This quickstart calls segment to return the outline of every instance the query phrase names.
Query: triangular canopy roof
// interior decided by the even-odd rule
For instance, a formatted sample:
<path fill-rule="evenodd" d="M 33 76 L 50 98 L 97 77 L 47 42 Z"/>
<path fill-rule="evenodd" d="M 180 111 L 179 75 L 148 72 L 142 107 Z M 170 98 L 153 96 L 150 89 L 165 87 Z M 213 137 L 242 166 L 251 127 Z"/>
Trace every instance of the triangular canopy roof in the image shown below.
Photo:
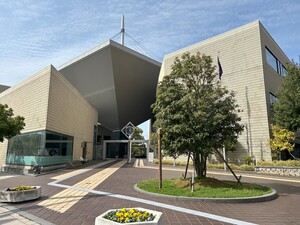
<path fill-rule="evenodd" d="M 152 117 L 151 105 L 155 100 L 155 96 L 157 83 L 161 64 L 154 60 L 137 52 L 110 40 L 74 59 L 58 68 L 62 75 L 74 85 L 74 86 L 98 111 L 99 118 L 98 119 L 99 123 L 111 130 L 119 130 L 130 121 L 135 125 L 137 125 Z"/>

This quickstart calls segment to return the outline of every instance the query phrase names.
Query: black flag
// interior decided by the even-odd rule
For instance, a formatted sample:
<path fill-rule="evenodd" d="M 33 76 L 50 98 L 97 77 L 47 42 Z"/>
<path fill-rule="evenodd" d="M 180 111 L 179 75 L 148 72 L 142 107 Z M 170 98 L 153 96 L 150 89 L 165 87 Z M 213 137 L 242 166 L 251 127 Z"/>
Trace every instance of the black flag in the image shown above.
<path fill-rule="evenodd" d="M 222 67 L 218 56 L 217 58 L 219 71 L 219 79 L 220 81 L 223 73 Z"/>

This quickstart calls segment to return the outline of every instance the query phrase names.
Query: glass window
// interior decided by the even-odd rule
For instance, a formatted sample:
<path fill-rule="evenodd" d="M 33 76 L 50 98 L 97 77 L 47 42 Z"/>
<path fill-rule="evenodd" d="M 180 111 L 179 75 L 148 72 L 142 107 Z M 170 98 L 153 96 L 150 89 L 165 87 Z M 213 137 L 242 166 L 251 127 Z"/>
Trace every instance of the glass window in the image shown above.
<path fill-rule="evenodd" d="M 266 56 L 267 62 L 277 73 L 278 69 L 277 64 L 277 60 L 275 56 L 266 48 Z"/>
<path fill-rule="evenodd" d="M 275 94 L 269 93 L 270 101 L 271 110 L 274 111 L 274 104 L 278 102 L 278 98 L 274 95 Z"/>
<path fill-rule="evenodd" d="M 286 68 L 282 65 L 282 73 L 281 73 L 285 78 L 287 76 L 287 72 Z"/>
<path fill-rule="evenodd" d="M 280 61 L 272 54 L 270 50 L 267 47 L 265 48 L 266 52 L 266 59 L 268 64 L 279 74 L 285 77 L 286 75 L 287 77 L 287 73 L 286 69 Z"/>
<path fill-rule="evenodd" d="M 74 137 L 49 131 L 37 131 L 18 135 L 10 139 L 8 143 L 8 147 L 6 163 L 10 164 L 29 165 L 43 165 L 41 166 L 60 164 L 65 163 L 72 160 L 73 150 L 73 145 Z"/>
<path fill-rule="evenodd" d="M 41 149 L 43 149 L 45 143 L 44 141 L 45 137 L 44 136 L 44 132 L 29 132 L 31 133 L 21 134 L 14 137 L 9 140 L 8 149 L 8 153 L 18 156 L 20 155 L 23 156 L 37 156 L 39 153 Z"/>

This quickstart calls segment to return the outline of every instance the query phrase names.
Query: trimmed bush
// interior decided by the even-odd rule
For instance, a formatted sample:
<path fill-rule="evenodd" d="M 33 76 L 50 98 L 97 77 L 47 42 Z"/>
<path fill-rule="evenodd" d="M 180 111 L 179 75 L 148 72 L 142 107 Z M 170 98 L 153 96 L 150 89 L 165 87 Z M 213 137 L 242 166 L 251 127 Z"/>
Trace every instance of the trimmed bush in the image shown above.
<path fill-rule="evenodd" d="M 300 167 L 300 160 L 293 160 L 281 161 L 276 160 L 272 161 L 258 161 L 257 164 L 259 166 L 278 166 L 295 167 Z"/>
<path fill-rule="evenodd" d="M 246 164 L 239 166 L 234 164 L 230 164 L 229 162 L 229 167 L 230 165 L 231 169 L 236 170 L 255 171 L 254 166 L 250 165 L 244 165 Z M 207 166 L 207 168 L 214 169 L 224 169 L 224 164 L 222 163 L 212 164 L 208 163 Z M 162 164 L 165 165 L 173 165 L 173 160 L 162 160 Z M 186 166 L 186 161 L 176 161 L 176 165 L 179 166 Z M 158 160 L 156 159 L 154 159 L 154 163 L 157 164 L 158 164 Z M 191 160 L 189 164 L 192 166 L 192 163 Z"/>

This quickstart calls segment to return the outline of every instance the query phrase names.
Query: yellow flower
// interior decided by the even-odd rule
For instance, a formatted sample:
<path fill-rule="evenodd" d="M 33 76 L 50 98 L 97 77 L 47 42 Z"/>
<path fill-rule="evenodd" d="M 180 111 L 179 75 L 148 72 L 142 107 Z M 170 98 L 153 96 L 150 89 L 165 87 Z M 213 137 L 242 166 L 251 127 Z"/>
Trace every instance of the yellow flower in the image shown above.
<path fill-rule="evenodd" d="M 119 211 L 116 213 L 116 216 L 120 217 L 123 216 L 123 213 Z"/>
<path fill-rule="evenodd" d="M 131 209 L 128 211 L 132 214 L 135 213 L 135 209 Z"/>

